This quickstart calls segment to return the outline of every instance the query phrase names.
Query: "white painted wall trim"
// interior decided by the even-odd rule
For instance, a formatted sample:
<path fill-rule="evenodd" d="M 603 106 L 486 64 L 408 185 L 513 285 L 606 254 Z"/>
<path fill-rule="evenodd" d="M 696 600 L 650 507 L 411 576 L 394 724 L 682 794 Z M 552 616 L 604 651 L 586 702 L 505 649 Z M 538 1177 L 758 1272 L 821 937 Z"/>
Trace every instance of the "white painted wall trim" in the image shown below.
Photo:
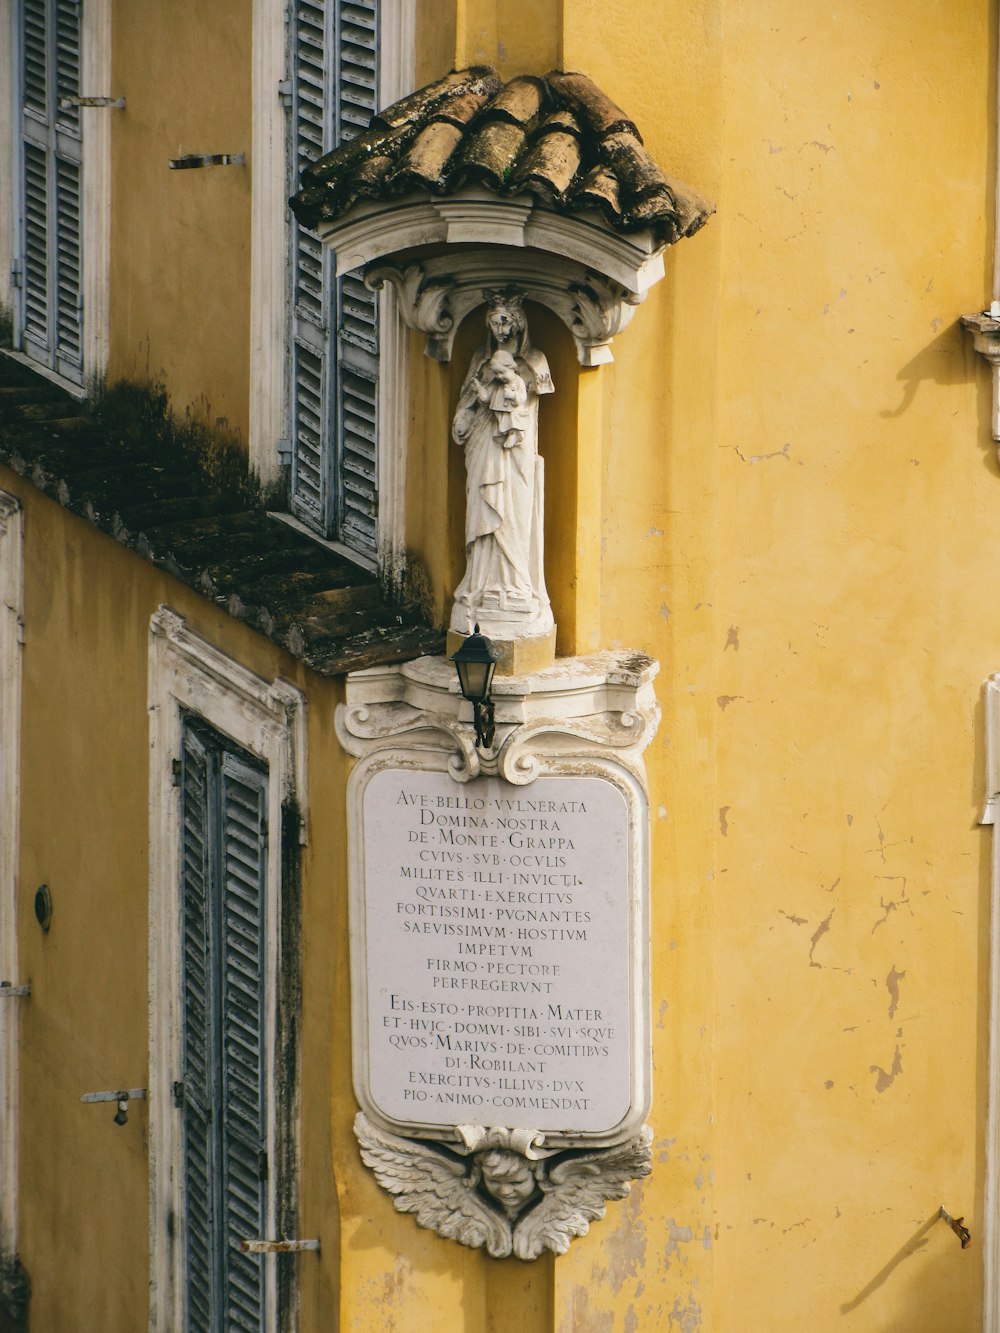
<path fill-rule="evenodd" d="M 286 30 L 284 6 L 271 0 L 253 0 L 251 264 L 249 450 L 251 471 L 266 485 L 275 484 L 280 476 L 278 441 L 285 434 L 287 418 L 288 319 L 287 308 L 288 221 L 287 196 L 287 115 L 278 86 L 286 76 Z"/>
<path fill-rule="evenodd" d="M 11 268 L 15 253 L 15 233 L 14 200 L 16 139 L 14 57 L 14 8 L 12 0 L 0 0 L 0 69 L 6 73 L 0 94 L 0 303 L 12 312 L 13 304 L 13 293 L 11 285 Z"/>
<path fill-rule="evenodd" d="M 988 1105 L 983 1227 L 984 1279 L 984 1333 L 1000 1333 L 1000 674 L 994 674 L 986 684 L 987 799 L 981 823 L 993 826 L 990 925 L 990 985 L 988 1067 Z"/>
<path fill-rule="evenodd" d="M 18 497 L 0 490 L 0 982 L 22 985 L 26 979 L 19 974 L 16 921 L 19 845 L 20 710 L 21 706 L 21 646 L 23 639 L 23 512 Z M 20 1009 L 26 999 L 0 997 L 0 1261 L 11 1261 L 16 1256 L 18 1243 L 18 1034 Z"/>
<path fill-rule="evenodd" d="M 305 699 L 301 692 L 283 679 L 266 682 L 189 630 L 183 618 L 162 605 L 150 621 L 148 696 L 150 728 L 149 819 L 149 978 L 150 1330 L 173 1333 L 184 1326 L 184 1228 L 182 1111 L 174 1106 L 172 1087 L 182 1079 L 181 1012 L 181 793 L 173 783 L 173 762 L 181 757 L 182 710 L 190 710 L 266 763 L 269 771 L 268 808 L 269 833 L 265 911 L 265 976 L 269 1006 L 265 1024 L 266 1085 L 269 1089 L 267 1137 L 271 1162 L 279 1162 L 276 1050 L 276 1014 L 280 947 L 281 805 L 291 799 L 306 811 Z M 264 1263 L 266 1327 L 277 1329 L 277 1286 L 273 1260 Z M 274 1236 L 278 1218 L 274 1171 L 266 1207 L 270 1238 Z"/>
<path fill-rule="evenodd" d="M 401 591 L 406 549 L 406 480 L 409 437 L 409 408 L 408 333 L 394 292 L 383 288 L 379 304 L 380 330 L 379 382 L 378 389 L 379 417 L 377 466 L 378 488 L 378 557 L 380 573 L 394 592 Z M 382 0 L 380 39 L 380 73 L 379 106 L 389 106 L 415 88 L 416 0 Z"/>
<path fill-rule="evenodd" d="M 82 291 L 83 309 L 82 356 L 84 384 L 90 392 L 97 388 L 107 372 L 109 350 L 111 222 L 111 140 L 113 117 L 125 114 L 114 108 L 81 108 L 82 160 Z M 112 88 L 112 0 L 87 0 L 82 9 L 80 84 L 80 96 L 117 96 L 118 90 Z"/>

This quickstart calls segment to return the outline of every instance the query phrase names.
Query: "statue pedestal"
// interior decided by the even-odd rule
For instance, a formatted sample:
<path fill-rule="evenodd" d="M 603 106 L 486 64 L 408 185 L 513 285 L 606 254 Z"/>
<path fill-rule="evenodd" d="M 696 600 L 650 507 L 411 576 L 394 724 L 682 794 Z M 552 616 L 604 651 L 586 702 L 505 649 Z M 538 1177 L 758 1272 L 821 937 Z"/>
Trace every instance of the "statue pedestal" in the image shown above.
<path fill-rule="evenodd" d="M 496 676 L 521 676 L 530 675 L 552 666 L 555 660 L 556 628 L 542 634 L 506 639 L 490 635 L 490 642 L 500 655 L 496 667 Z M 450 658 L 463 644 L 467 635 L 449 628 L 446 641 L 446 654 Z"/>

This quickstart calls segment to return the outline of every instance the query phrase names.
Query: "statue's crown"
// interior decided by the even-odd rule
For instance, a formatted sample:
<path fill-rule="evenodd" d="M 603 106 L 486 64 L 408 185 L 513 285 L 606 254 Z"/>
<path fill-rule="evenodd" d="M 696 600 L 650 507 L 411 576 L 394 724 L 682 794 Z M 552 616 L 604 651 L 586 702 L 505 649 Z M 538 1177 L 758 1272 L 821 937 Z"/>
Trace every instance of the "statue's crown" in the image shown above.
<path fill-rule="evenodd" d="M 513 288 L 506 288 L 502 289 L 486 289 L 483 293 L 490 309 L 503 305 L 521 309 L 524 297 L 521 292 Z"/>

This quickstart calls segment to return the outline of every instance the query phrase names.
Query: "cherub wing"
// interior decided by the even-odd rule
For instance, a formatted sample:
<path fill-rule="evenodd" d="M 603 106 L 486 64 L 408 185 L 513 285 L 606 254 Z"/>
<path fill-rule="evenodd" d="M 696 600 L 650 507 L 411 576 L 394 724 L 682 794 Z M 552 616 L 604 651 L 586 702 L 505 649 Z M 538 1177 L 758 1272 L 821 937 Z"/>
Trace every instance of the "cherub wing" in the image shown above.
<path fill-rule="evenodd" d="M 647 1175 L 651 1168 L 652 1129 L 646 1127 L 636 1137 L 621 1145 L 568 1159 L 554 1166 L 543 1186 L 545 1196 L 520 1222 L 514 1231 L 513 1252 L 517 1257 L 527 1260 L 537 1258 L 546 1247 L 556 1253 L 565 1253 L 572 1237 L 586 1235 L 591 1221 L 604 1217 L 606 1200 L 624 1198 L 629 1193 L 632 1180 Z"/>
<path fill-rule="evenodd" d="M 468 1166 L 420 1142 L 392 1134 L 376 1126 L 360 1111 L 355 1118 L 354 1128 L 364 1162 L 373 1172 L 379 1184 L 394 1197 L 394 1206 L 398 1211 L 412 1213 L 419 1225 L 474 1248 L 485 1246 L 491 1256 L 502 1259 L 511 1253 L 512 1237 L 509 1222 L 480 1197 L 469 1179 Z"/>

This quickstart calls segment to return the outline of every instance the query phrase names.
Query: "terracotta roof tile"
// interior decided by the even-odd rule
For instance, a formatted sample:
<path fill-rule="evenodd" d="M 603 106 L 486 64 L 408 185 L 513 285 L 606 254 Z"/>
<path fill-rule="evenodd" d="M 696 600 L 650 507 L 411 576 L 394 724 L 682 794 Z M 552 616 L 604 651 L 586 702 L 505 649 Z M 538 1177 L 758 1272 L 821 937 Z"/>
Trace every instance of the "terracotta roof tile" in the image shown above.
<path fill-rule="evenodd" d="M 527 192 L 561 212 L 598 208 L 612 229 L 625 232 L 649 228 L 661 243 L 669 244 L 698 230 L 714 209 L 693 190 L 663 172 L 651 158 L 633 121 L 584 74 L 553 71 L 542 78 L 524 74 L 504 84 L 492 68 L 477 67 L 453 72 L 376 114 L 367 131 L 304 169 L 301 190 L 289 202 L 303 226 L 339 219 L 361 200 L 388 200 L 417 188 L 445 196 L 474 181 L 504 196 Z"/>

